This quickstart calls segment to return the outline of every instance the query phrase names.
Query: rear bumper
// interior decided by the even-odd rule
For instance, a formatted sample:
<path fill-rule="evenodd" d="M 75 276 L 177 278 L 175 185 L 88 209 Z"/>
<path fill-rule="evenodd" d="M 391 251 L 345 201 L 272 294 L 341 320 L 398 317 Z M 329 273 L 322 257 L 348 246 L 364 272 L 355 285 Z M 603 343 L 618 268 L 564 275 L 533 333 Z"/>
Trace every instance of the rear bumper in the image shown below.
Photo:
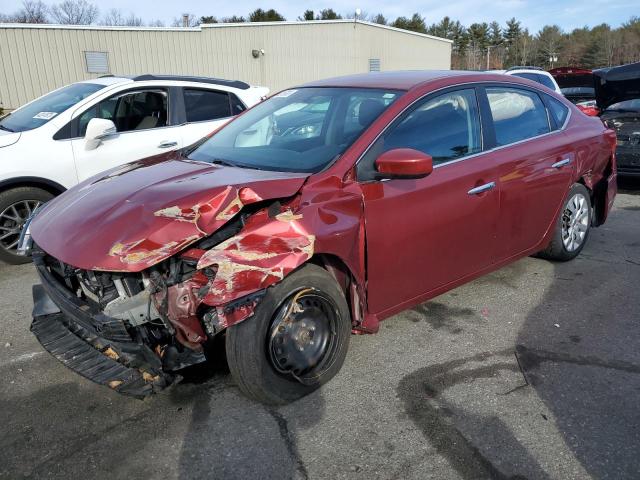
<path fill-rule="evenodd" d="M 91 312 L 90 308 L 76 297 L 62 287 L 36 256 L 34 259 L 42 284 L 33 286 L 34 309 L 31 330 L 44 348 L 66 366 L 81 375 L 99 384 L 107 386 L 121 393 L 138 398 L 142 398 L 165 388 L 179 379 L 178 376 L 163 372 L 160 358 L 146 346 L 137 342 L 130 337 L 122 321 Z"/>
<path fill-rule="evenodd" d="M 640 145 L 636 146 L 621 146 L 619 145 L 616 150 L 616 159 L 618 174 L 621 176 L 640 176 Z"/>

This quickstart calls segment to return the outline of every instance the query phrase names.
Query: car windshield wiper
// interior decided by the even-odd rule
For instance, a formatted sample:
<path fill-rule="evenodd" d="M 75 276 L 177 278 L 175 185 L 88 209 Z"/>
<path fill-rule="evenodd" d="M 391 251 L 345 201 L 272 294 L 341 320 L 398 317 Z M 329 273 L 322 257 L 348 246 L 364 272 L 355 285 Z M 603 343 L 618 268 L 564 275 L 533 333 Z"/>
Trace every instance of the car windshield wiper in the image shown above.
<path fill-rule="evenodd" d="M 236 163 L 224 159 L 218 158 L 214 158 L 210 160 L 209 159 L 209 163 L 226 166 L 238 168 L 250 169 L 257 170 L 262 170 L 261 168 L 254 166 Z"/>
<path fill-rule="evenodd" d="M 7 131 L 8 132 L 15 133 L 15 131 L 5 126 L 0 124 L 0 129 L 3 130 Z"/>

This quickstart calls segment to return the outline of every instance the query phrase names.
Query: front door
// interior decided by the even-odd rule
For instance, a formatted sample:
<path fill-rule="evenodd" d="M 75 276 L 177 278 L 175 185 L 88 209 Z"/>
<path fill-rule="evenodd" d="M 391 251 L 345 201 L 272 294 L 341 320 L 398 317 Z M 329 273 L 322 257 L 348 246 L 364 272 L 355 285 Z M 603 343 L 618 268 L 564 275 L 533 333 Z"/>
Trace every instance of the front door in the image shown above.
<path fill-rule="evenodd" d="M 126 163 L 180 148 L 182 141 L 178 127 L 170 126 L 168 114 L 168 92 L 164 89 L 141 89 L 119 93 L 90 107 L 77 117 L 79 137 L 71 140 L 79 181 L 111 168 Z M 97 148 L 87 149 L 84 137 L 88 123 L 92 118 L 101 118 L 113 121 L 116 126 L 117 132 L 103 139 Z"/>
<path fill-rule="evenodd" d="M 494 244 L 499 207 L 499 196 L 496 168 L 488 154 L 483 154 L 479 108 L 475 89 L 467 88 L 430 96 L 421 101 L 389 128 L 373 146 L 358 165 L 358 176 L 364 195 L 367 250 L 367 290 L 369 311 L 378 314 L 403 307 L 424 299 L 430 292 L 437 293 L 456 281 L 488 267 L 493 260 Z M 432 156 L 435 170 L 423 179 L 404 179 L 374 180 L 375 173 L 367 178 L 378 155 L 391 149 L 404 147 L 419 150 Z"/>

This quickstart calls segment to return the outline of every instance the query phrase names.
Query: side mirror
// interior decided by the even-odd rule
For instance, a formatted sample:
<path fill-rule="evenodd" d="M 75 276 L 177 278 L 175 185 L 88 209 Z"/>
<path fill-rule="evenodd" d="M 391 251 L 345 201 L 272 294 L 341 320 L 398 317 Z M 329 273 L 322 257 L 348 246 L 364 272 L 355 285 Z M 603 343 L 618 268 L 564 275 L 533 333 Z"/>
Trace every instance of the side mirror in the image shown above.
<path fill-rule="evenodd" d="M 430 174 L 433 170 L 433 161 L 431 156 L 420 151 L 408 148 L 400 148 L 387 151 L 382 154 L 376 159 L 375 164 L 379 178 L 421 178 Z"/>
<path fill-rule="evenodd" d="M 85 150 L 92 150 L 97 148 L 101 143 L 103 139 L 117 133 L 116 125 L 110 120 L 97 118 L 93 118 L 88 123 L 85 136 Z"/>

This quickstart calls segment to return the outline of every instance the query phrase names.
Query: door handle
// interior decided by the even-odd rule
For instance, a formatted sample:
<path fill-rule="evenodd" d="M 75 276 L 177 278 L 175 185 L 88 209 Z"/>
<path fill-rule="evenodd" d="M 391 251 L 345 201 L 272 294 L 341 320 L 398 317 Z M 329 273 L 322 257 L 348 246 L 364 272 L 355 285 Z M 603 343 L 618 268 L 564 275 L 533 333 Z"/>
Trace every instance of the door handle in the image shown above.
<path fill-rule="evenodd" d="M 477 195 L 486 191 L 488 191 L 492 189 L 496 186 L 495 182 L 490 182 L 483 185 L 473 188 L 467 192 L 470 195 Z"/>
<path fill-rule="evenodd" d="M 571 163 L 571 159 L 570 158 L 566 158 L 566 159 L 561 160 L 552 164 L 551 167 L 554 168 L 558 169 L 570 164 Z"/>
<path fill-rule="evenodd" d="M 174 147 L 178 145 L 178 142 L 176 141 L 162 141 L 158 146 L 158 148 L 169 148 Z"/>

